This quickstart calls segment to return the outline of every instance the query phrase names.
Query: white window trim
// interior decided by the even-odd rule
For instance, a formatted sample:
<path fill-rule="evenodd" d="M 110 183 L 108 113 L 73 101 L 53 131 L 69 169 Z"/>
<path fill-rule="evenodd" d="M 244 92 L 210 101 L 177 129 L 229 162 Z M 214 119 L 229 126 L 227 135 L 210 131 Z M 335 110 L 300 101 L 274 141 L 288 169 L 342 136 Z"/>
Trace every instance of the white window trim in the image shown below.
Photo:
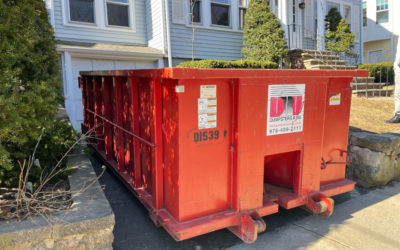
<path fill-rule="evenodd" d="M 69 8 L 69 0 L 61 0 L 63 26 L 68 27 L 72 27 L 86 29 L 91 30 L 112 31 L 116 31 L 130 33 L 136 33 L 136 0 L 128 0 L 129 6 L 129 19 L 130 27 L 108 25 L 107 22 L 106 11 L 107 13 L 106 4 L 106 0 L 94 0 L 94 18 L 95 22 L 93 23 L 80 22 L 74 21 L 70 21 Z"/>

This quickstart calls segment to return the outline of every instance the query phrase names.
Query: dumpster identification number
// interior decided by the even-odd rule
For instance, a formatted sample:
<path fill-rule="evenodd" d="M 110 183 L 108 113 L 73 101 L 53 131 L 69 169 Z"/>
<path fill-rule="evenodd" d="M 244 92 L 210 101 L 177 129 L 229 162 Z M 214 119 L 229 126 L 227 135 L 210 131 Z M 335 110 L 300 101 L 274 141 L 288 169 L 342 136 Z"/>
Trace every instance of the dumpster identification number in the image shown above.
<path fill-rule="evenodd" d="M 209 130 L 211 131 L 195 132 L 194 135 L 194 142 L 210 141 L 214 140 L 218 140 L 219 138 L 219 130 Z"/>
<path fill-rule="evenodd" d="M 268 90 L 268 98 L 267 121 L 267 136 L 299 132 L 303 131 L 304 110 L 305 90 L 305 84 L 285 84 L 283 85 L 269 85 Z"/>

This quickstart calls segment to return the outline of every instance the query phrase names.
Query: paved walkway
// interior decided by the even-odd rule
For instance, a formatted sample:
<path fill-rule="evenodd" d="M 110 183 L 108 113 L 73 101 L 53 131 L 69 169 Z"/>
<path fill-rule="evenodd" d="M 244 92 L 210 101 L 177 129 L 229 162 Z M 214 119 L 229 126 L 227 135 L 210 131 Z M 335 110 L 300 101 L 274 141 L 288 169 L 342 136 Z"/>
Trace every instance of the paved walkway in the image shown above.
<path fill-rule="evenodd" d="M 115 249 L 258 249 L 377 249 L 400 249 L 400 182 L 393 182 L 384 188 L 370 189 L 364 189 L 358 188 L 354 191 L 334 197 L 335 201 L 335 212 L 331 218 L 321 218 L 312 215 L 301 209 L 281 210 L 276 214 L 264 217 L 268 227 L 266 232 L 259 235 L 257 241 L 252 244 L 245 244 L 226 229 L 214 232 L 180 242 L 175 242 L 163 228 L 156 228 L 148 216 L 147 210 L 140 203 L 119 181 L 113 174 L 107 171 L 100 180 L 101 185 L 105 185 L 104 191 L 115 215 L 114 240 L 113 245 Z M 94 158 L 93 163 L 96 172 L 100 172 L 100 162 Z"/>
<path fill-rule="evenodd" d="M 300 220 L 290 222 L 289 225 L 280 228 L 273 232 L 268 232 L 261 235 L 255 243 L 251 244 L 240 244 L 228 249 L 297 249 L 301 248 L 312 249 L 386 249 L 400 249 L 400 182 L 393 182 L 384 188 L 380 188 L 372 190 L 362 190 L 366 193 L 361 193 L 356 191 L 351 192 L 352 199 L 336 205 L 334 213 L 332 217 L 324 219 L 316 216 L 309 216 Z"/>

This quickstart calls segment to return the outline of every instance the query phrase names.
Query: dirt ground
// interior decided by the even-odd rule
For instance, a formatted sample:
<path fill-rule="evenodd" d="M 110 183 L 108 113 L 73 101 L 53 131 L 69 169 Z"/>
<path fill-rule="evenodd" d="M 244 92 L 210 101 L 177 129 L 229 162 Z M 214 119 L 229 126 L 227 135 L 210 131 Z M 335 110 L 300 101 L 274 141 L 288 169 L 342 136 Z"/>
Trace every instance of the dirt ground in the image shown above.
<path fill-rule="evenodd" d="M 352 101 L 350 119 L 350 126 L 356 127 L 365 130 L 378 133 L 391 132 L 395 132 L 400 133 L 400 124 L 390 124 L 384 123 L 384 120 L 390 119 L 393 115 L 394 105 L 394 101 L 393 97 L 382 97 L 368 98 L 352 96 Z"/>

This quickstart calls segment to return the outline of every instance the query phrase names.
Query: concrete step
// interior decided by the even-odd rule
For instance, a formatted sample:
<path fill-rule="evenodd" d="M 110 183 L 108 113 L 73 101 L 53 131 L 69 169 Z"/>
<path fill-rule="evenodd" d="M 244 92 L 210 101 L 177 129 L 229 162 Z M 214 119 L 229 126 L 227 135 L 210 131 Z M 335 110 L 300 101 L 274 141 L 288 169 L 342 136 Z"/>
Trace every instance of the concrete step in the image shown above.
<path fill-rule="evenodd" d="M 368 82 L 369 83 L 374 83 L 375 79 L 374 77 L 354 77 L 353 80 L 353 82 L 358 83 L 364 83 Z"/>
<path fill-rule="evenodd" d="M 303 60 L 314 59 L 318 59 L 326 61 L 331 60 L 339 60 L 340 57 L 335 55 L 328 55 L 314 54 L 302 53 L 301 55 Z"/>
<path fill-rule="evenodd" d="M 367 83 L 368 82 L 360 82 L 354 83 L 356 82 L 352 82 L 351 85 L 352 89 L 355 90 L 375 89 L 382 89 L 385 84 L 386 83 L 375 83 L 371 82 Z"/>
<path fill-rule="evenodd" d="M 311 55 L 332 55 L 332 52 L 330 51 L 321 50 L 323 51 L 316 50 L 313 50 L 306 49 L 302 50 L 304 52 L 302 53 L 307 53 Z"/>
<path fill-rule="evenodd" d="M 316 65 L 331 65 L 333 66 L 346 65 L 346 61 L 344 60 L 327 60 L 311 59 L 307 59 L 309 60 L 304 60 L 303 62 L 306 68 L 311 68 L 311 66 Z"/>
<path fill-rule="evenodd" d="M 351 70 L 356 69 L 356 66 L 339 65 L 313 65 L 309 68 L 312 69 L 323 69 L 340 70 Z"/>
<path fill-rule="evenodd" d="M 393 96 L 393 89 L 369 89 L 367 90 L 354 90 L 352 91 L 353 95 L 355 95 L 359 97 L 389 97 Z"/>

